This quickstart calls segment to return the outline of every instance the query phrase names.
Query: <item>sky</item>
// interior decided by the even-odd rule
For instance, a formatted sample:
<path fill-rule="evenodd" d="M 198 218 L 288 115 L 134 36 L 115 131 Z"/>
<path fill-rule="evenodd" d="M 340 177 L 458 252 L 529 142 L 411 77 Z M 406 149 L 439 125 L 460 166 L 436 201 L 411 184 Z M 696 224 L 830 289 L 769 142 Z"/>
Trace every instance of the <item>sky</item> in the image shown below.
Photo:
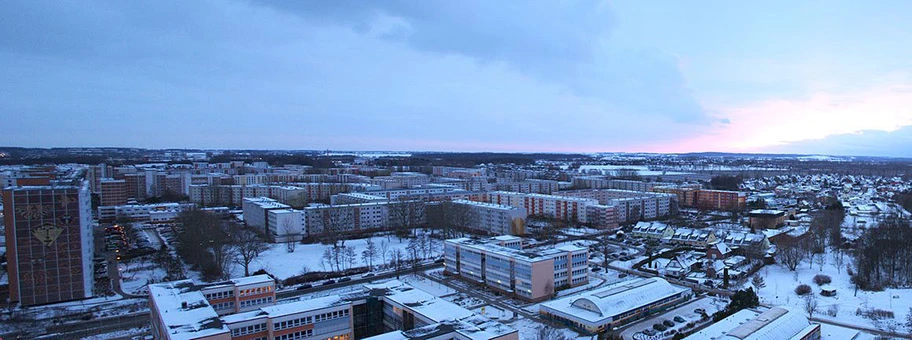
<path fill-rule="evenodd" d="M 514 1 L 297 1 L 273 0 L 119 1 L 12 0 L 0 3 L 0 145 L 32 147 L 77 146 L 114 146 L 164 148 L 388 150 L 563 152 L 749 152 L 912 157 L 912 2 L 906 1 Z"/>

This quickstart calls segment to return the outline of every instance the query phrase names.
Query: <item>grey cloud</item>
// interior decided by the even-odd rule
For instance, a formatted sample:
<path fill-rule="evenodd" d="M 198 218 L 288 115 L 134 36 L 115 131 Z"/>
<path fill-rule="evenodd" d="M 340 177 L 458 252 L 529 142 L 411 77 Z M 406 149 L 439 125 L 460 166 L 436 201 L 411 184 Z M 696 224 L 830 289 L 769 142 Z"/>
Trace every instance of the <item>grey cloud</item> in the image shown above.
<path fill-rule="evenodd" d="M 262 0 L 268 5 L 297 14 L 309 20 L 346 26 L 363 31 L 379 13 L 402 18 L 413 28 L 406 34 L 397 34 L 393 37 L 419 49 L 439 53 L 464 55 L 484 61 L 503 61 L 536 78 L 566 86 L 581 96 L 590 96 L 608 101 L 640 116 L 670 117 L 677 122 L 709 125 L 714 121 L 694 99 L 673 57 L 657 50 L 628 50 L 611 46 L 610 34 L 617 20 L 605 1 L 580 1 L 572 2 L 534 1 L 518 3 L 493 1 L 376 1 L 372 2 L 342 1 L 321 2 L 301 1 L 297 2 Z"/>
<path fill-rule="evenodd" d="M 862 131 L 858 133 L 834 135 L 821 139 L 795 142 L 771 148 L 765 151 L 773 152 L 834 155 L 857 156 L 912 157 L 912 126 L 906 126 L 891 132 L 870 130 Z"/>

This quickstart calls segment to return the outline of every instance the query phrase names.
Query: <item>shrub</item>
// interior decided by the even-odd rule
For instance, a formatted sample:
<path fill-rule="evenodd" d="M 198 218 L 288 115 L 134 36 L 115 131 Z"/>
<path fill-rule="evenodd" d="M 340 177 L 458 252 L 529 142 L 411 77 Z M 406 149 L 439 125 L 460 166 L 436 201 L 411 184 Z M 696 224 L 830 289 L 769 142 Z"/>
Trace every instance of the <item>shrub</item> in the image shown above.
<path fill-rule="evenodd" d="M 810 286 L 806 284 L 802 284 L 797 287 L 796 286 L 795 293 L 798 295 L 805 295 L 811 293 L 812 290 Z"/>
<path fill-rule="evenodd" d="M 814 276 L 813 280 L 815 284 L 820 285 L 827 284 L 831 283 L 831 277 L 826 275 L 820 274 Z"/>

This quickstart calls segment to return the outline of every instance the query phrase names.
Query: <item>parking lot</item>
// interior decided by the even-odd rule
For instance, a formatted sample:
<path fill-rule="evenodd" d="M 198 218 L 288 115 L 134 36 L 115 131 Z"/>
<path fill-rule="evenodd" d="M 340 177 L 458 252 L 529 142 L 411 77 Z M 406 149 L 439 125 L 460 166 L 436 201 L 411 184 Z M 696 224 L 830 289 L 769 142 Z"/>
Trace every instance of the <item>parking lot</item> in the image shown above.
<path fill-rule="evenodd" d="M 711 297 L 704 297 L 689 302 L 679 307 L 651 317 L 642 320 L 629 326 L 622 330 L 621 335 L 624 339 L 647 340 L 656 340 L 669 338 L 675 334 L 682 331 L 689 331 L 707 322 L 711 321 L 711 315 L 717 311 L 724 308 L 726 303 L 724 301 Z M 657 324 L 662 324 L 665 330 L 660 331 L 655 328 L 662 328 L 657 326 Z M 704 312 L 700 314 L 700 309 Z M 663 324 L 666 320 L 668 324 Z"/>

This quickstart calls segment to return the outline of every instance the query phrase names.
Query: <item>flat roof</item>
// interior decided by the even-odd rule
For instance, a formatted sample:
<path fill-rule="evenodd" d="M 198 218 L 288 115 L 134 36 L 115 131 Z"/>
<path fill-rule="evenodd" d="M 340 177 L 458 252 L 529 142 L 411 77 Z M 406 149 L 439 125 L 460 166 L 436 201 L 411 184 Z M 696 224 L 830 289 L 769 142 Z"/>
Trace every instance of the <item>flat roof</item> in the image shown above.
<path fill-rule="evenodd" d="M 468 317 L 473 315 L 474 313 L 462 307 L 418 289 L 397 280 L 393 280 L 382 283 L 376 284 L 367 284 L 363 286 L 368 290 L 373 291 L 379 291 L 386 299 L 407 307 L 417 313 L 434 322 L 440 322 L 446 320 L 459 319 Z"/>
<path fill-rule="evenodd" d="M 229 332 L 228 327 L 224 325 L 215 310 L 211 307 L 198 287 L 190 279 L 172 282 L 149 285 L 149 293 L 164 327 L 164 331 L 168 332 L 171 339 L 195 339 Z"/>

